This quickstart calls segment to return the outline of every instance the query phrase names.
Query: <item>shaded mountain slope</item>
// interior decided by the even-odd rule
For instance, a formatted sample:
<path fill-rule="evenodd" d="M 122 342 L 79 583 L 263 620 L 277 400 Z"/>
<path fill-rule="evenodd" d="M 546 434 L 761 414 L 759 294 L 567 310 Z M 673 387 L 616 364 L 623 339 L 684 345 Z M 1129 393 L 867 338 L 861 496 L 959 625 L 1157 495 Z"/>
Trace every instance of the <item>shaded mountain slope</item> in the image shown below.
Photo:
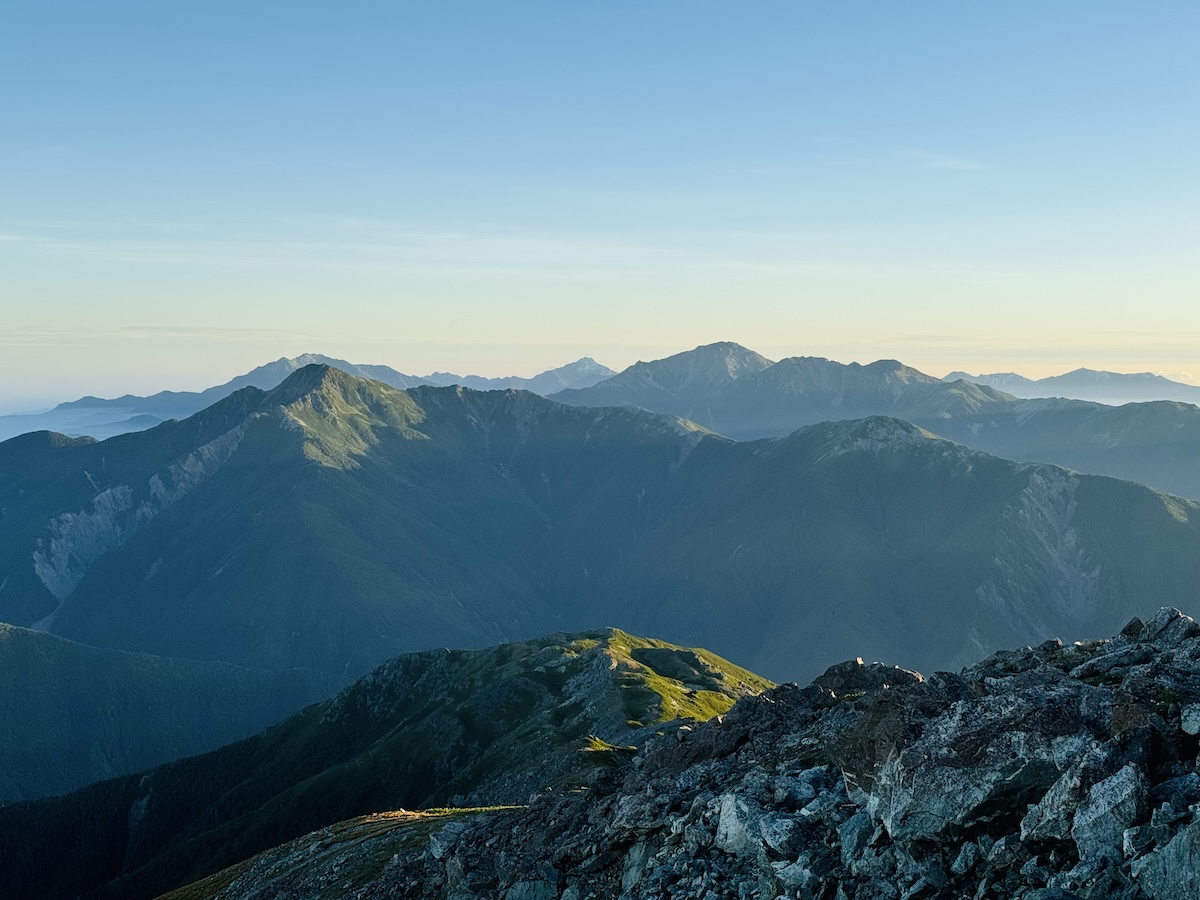
<path fill-rule="evenodd" d="M 253 734 L 301 708 L 334 693 L 345 682 L 331 676 L 298 670 L 271 672 L 246 669 L 223 663 L 180 660 L 87 647 L 54 636 L 0 624 L 0 803 L 65 793 L 87 784 L 206 751 Z"/>
<path fill-rule="evenodd" d="M 607 766 L 624 755 L 623 745 L 642 741 L 669 719 L 705 719 L 729 709 L 737 698 L 769 688 L 771 684 L 702 650 L 684 649 L 611 630 L 558 636 L 481 651 L 434 651 L 394 659 L 327 702 L 309 708 L 257 737 L 140 775 L 94 785 L 67 797 L 0 808 L 0 858 L 9 861 L 8 896 L 71 897 L 107 884 L 100 896 L 150 897 L 310 830 L 352 816 L 390 807 L 524 802 L 532 791 L 573 782 L 595 766 Z"/>
<path fill-rule="evenodd" d="M 352 676 L 399 652 L 442 646 L 479 646 L 559 628 L 577 630 L 614 622 L 739 657 L 773 678 L 805 677 L 851 652 L 907 658 L 924 667 L 952 666 L 999 644 L 1039 639 L 1068 625 L 1103 631 L 1152 597 L 1186 606 L 1200 589 L 1200 507 L 1136 485 L 991 458 L 891 418 L 815 425 L 781 440 L 737 444 L 686 423 L 637 410 L 566 407 L 529 393 L 422 387 L 405 392 L 316 365 L 298 371 L 272 393 L 246 389 L 186 421 L 93 444 L 34 436 L 0 445 L 0 617 L 97 645 L 269 667 L 302 667 Z"/>
<path fill-rule="evenodd" d="M 930 677 L 861 661 L 838 664 L 805 689 L 789 684 L 739 704 L 725 717 L 648 743 L 618 770 L 596 774 L 584 792 L 540 794 L 524 809 L 421 816 L 401 813 L 347 822 L 300 839 L 170 895 L 173 900 L 241 900 L 269 896 L 388 898 L 587 898 L 837 897 L 858 900 L 989 898 L 996 900 L 1192 900 L 1200 889 L 1200 780 L 1195 757 L 1200 714 L 1200 626 L 1169 608 L 1145 622 L 1135 618 L 1115 639 L 1065 644 L 1057 640 L 994 655 L 958 674 L 932 673 Z"/>
<path fill-rule="evenodd" d="M 994 406 L 1007 407 L 1013 398 L 1001 392 L 967 382 L 947 383 L 893 360 L 882 360 L 863 366 L 854 363 L 846 365 L 819 358 L 790 358 L 731 384 L 710 400 L 711 428 L 739 440 L 786 434 L 802 426 L 824 421 L 853 419 L 876 415 L 888 415 L 918 422 L 936 421 L 949 417 L 974 414 Z"/>
<path fill-rule="evenodd" d="M 997 646 L 1026 642 L 1079 628 L 1113 630 L 1135 609 L 1165 596 L 1195 602 L 1200 581 L 1200 559 L 1196 557 L 1200 507 L 1127 482 L 1079 475 L 1050 466 L 1019 465 L 953 444 L 896 419 L 875 418 L 811 426 L 780 440 L 738 446 L 753 455 L 748 464 L 729 466 L 718 443 L 702 442 L 672 482 L 671 517 L 649 533 L 601 592 L 614 599 L 613 620 L 689 642 L 704 634 L 710 645 L 764 673 L 795 672 L 795 657 L 820 647 L 820 663 L 852 655 L 909 659 L 928 669 L 962 665 Z"/>
<path fill-rule="evenodd" d="M 1005 409 L 991 408 L 980 413 L 928 422 L 927 426 L 943 435 L 991 453 L 1017 459 L 1049 461 L 1083 471 L 1138 481 L 1185 497 L 1200 498 L 1200 468 L 1193 463 L 1200 451 L 1200 409 L 1190 404 L 1164 401 L 1128 404 L 1118 407 L 1068 400 L 1022 400 Z"/>

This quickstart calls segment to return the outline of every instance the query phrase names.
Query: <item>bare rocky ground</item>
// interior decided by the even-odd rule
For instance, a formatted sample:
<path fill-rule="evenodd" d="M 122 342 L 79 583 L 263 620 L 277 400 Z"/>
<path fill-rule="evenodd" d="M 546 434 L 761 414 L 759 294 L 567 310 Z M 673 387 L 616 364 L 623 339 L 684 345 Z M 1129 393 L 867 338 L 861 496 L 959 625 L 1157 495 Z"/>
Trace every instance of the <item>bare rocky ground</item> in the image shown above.
<path fill-rule="evenodd" d="M 1064 645 L 1059 641 L 996 654 L 959 674 L 937 673 L 927 678 L 901 669 L 852 661 L 835 666 L 805 689 L 789 684 L 740 702 L 724 716 L 698 726 L 672 726 L 634 751 L 609 750 L 613 758 L 576 787 L 537 794 L 525 808 L 382 815 L 353 821 L 312 834 L 178 892 L 175 896 L 237 898 L 376 897 L 501 898 L 505 900 L 599 900 L 603 898 L 823 898 L 843 900 L 1144 898 L 1182 900 L 1200 897 L 1200 780 L 1196 769 L 1200 727 L 1200 625 L 1176 610 L 1164 609 L 1147 622 L 1134 619 L 1115 639 Z"/>

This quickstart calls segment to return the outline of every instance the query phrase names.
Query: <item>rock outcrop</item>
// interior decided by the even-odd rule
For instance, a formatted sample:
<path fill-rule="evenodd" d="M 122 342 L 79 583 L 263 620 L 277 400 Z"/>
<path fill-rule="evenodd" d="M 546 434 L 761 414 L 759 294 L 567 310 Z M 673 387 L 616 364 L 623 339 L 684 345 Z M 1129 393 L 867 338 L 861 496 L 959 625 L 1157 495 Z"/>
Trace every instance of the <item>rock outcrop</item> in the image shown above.
<path fill-rule="evenodd" d="M 1200 775 L 1197 770 L 1200 723 L 1200 625 L 1176 610 L 1164 609 L 1147 622 L 1134 620 L 1115 639 L 1065 645 L 1058 640 L 995 655 L 957 674 L 936 673 L 927 678 L 882 665 L 840 664 L 806 689 L 787 684 L 738 705 L 709 723 L 670 728 L 574 787 L 540 793 L 524 808 L 405 816 L 352 822 L 298 840 L 188 888 L 187 896 L 251 897 L 284 896 L 422 897 L 587 900 L 591 898 L 825 898 L 843 900 L 1144 898 L 1170 900 L 1200 897 Z"/>

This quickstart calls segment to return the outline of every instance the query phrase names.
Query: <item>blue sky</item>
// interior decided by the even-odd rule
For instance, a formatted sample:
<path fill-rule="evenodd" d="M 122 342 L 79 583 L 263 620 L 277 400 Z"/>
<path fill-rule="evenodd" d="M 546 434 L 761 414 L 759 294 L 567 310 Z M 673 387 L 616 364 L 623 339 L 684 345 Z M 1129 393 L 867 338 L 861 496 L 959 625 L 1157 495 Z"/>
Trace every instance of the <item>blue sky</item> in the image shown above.
<path fill-rule="evenodd" d="M 205 387 L 278 356 L 316 351 L 419 373 L 435 369 L 526 374 L 587 354 L 618 368 L 713 340 L 734 339 L 770 356 L 819 355 L 847 361 L 894 357 L 927 370 L 1057 372 L 1076 367 L 1200 372 L 1200 66 L 1195 49 L 1200 7 L 1190 3 L 380 3 L 0 3 L 0 408 L 93 393 Z"/>

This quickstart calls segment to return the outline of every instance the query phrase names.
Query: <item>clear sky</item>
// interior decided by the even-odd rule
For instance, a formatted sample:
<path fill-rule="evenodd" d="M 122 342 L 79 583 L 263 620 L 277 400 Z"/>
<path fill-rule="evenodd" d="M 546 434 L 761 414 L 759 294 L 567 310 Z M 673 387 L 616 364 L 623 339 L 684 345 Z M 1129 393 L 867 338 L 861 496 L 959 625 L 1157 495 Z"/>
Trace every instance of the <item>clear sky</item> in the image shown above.
<path fill-rule="evenodd" d="M 273 358 L 314 351 L 420 374 L 438 368 L 485 374 L 529 374 L 588 354 L 616 368 L 716 340 L 736 340 L 769 356 L 820 355 L 845 361 L 895 357 L 937 375 L 953 369 L 1050 374 L 1077 367 L 1200 372 L 1200 4 L 1108 2 L 451 2 L 0 2 L 0 409 L 84 395 L 207 387 Z"/>

